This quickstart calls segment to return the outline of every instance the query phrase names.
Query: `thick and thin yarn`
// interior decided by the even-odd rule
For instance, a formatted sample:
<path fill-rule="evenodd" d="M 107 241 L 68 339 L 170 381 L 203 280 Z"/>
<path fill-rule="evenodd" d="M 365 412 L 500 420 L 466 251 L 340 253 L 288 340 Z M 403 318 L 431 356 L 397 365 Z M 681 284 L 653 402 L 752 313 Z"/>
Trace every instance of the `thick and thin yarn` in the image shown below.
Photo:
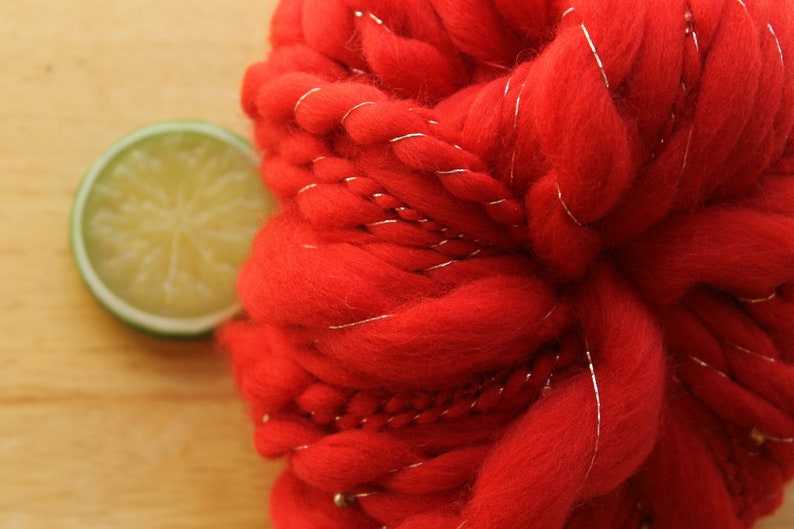
<path fill-rule="evenodd" d="M 247 315 L 222 329 L 218 338 L 232 356 L 239 387 L 251 406 L 259 453 L 289 462 L 271 493 L 271 517 L 277 529 L 745 529 L 780 505 L 784 485 L 794 471 L 794 152 L 789 138 L 794 122 L 794 6 L 778 0 L 282 0 L 272 22 L 270 55 L 246 73 L 241 97 L 263 155 L 263 179 L 280 200 L 280 209 L 260 232 L 238 282 Z"/>

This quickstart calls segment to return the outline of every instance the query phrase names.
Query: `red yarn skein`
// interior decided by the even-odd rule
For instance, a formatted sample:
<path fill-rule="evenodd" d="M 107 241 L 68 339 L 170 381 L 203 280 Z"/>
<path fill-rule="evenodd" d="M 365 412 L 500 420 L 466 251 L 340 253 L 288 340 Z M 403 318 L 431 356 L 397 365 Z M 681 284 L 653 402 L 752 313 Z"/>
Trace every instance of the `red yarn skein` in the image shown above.
<path fill-rule="evenodd" d="M 794 151 L 789 141 L 794 119 L 794 7 L 772 0 L 538 1 L 494 0 L 282 0 L 272 23 L 270 58 L 249 68 L 241 95 L 264 157 L 263 178 L 281 200 L 281 209 L 258 236 L 238 286 L 248 315 L 222 329 L 218 337 L 232 355 L 240 389 L 252 406 L 258 451 L 267 458 L 286 457 L 290 464 L 274 487 L 270 513 L 277 529 L 631 529 L 746 528 L 781 504 L 783 485 L 794 473 Z"/>

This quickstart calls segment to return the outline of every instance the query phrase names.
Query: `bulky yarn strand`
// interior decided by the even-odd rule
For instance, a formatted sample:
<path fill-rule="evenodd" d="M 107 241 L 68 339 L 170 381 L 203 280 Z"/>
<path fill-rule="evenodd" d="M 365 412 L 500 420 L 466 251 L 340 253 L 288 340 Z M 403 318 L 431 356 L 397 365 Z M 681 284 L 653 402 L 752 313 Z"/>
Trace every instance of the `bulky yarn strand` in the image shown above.
<path fill-rule="evenodd" d="M 258 235 L 238 283 L 247 315 L 219 331 L 256 424 L 255 447 L 266 458 L 286 458 L 289 464 L 274 487 L 270 511 L 276 529 L 746 529 L 780 505 L 784 484 L 794 475 L 794 156 L 789 139 L 794 123 L 794 7 L 774 0 L 573 0 L 282 0 L 272 21 L 270 57 L 247 69 L 241 98 L 263 155 L 263 179 L 280 200 L 280 209 Z"/>

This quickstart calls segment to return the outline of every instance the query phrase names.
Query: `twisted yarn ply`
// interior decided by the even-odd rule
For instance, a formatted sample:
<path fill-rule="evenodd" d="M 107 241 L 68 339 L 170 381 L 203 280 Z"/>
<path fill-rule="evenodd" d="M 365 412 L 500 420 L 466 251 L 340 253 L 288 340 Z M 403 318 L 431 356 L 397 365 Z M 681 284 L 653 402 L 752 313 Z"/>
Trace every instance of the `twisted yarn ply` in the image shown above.
<path fill-rule="evenodd" d="M 238 281 L 247 316 L 222 328 L 218 337 L 233 358 L 237 380 L 256 421 L 255 445 L 264 457 L 289 461 L 271 496 L 271 517 L 277 529 L 744 529 L 780 505 L 783 485 L 794 473 L 794 153 L 789 139 L 794 120 L 794 5 L 770 0 L 282 0 L 271 24 L 272 50 L 267 60 L 249 67 L 241 96 L 264 156 L 263 177 L 282 205 L 260 233 Z"/>

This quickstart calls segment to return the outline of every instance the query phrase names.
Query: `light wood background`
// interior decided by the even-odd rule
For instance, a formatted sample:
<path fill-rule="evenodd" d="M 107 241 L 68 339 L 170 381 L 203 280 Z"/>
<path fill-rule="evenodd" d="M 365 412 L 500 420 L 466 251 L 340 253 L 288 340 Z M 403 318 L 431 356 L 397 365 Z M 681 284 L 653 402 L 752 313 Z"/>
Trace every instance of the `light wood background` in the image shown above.
<path fill-rule="evenodd" d="M 267 491 L 280 465 L 259 460 L 250 441 L 252 429 L 229 376 L 227 362 L 208 341 L 175 343 L 145 337 L 114 321 L 93 300 L 83 286 L 70 257 L 66 223 L 72 195 L 85 169 L 104 148 L 127 132 L 151 122 L 183 118 L 210 120 L 247 135 L 247 122 L 238 108 L 237 93 L 244 67 L 263 56 L 272 0 L 0 0 L 0 435 L 0 529 L 232 529 L 267 528 Z M 767 529 L 794 529 L 794 501 L 762 526 Z"/>

